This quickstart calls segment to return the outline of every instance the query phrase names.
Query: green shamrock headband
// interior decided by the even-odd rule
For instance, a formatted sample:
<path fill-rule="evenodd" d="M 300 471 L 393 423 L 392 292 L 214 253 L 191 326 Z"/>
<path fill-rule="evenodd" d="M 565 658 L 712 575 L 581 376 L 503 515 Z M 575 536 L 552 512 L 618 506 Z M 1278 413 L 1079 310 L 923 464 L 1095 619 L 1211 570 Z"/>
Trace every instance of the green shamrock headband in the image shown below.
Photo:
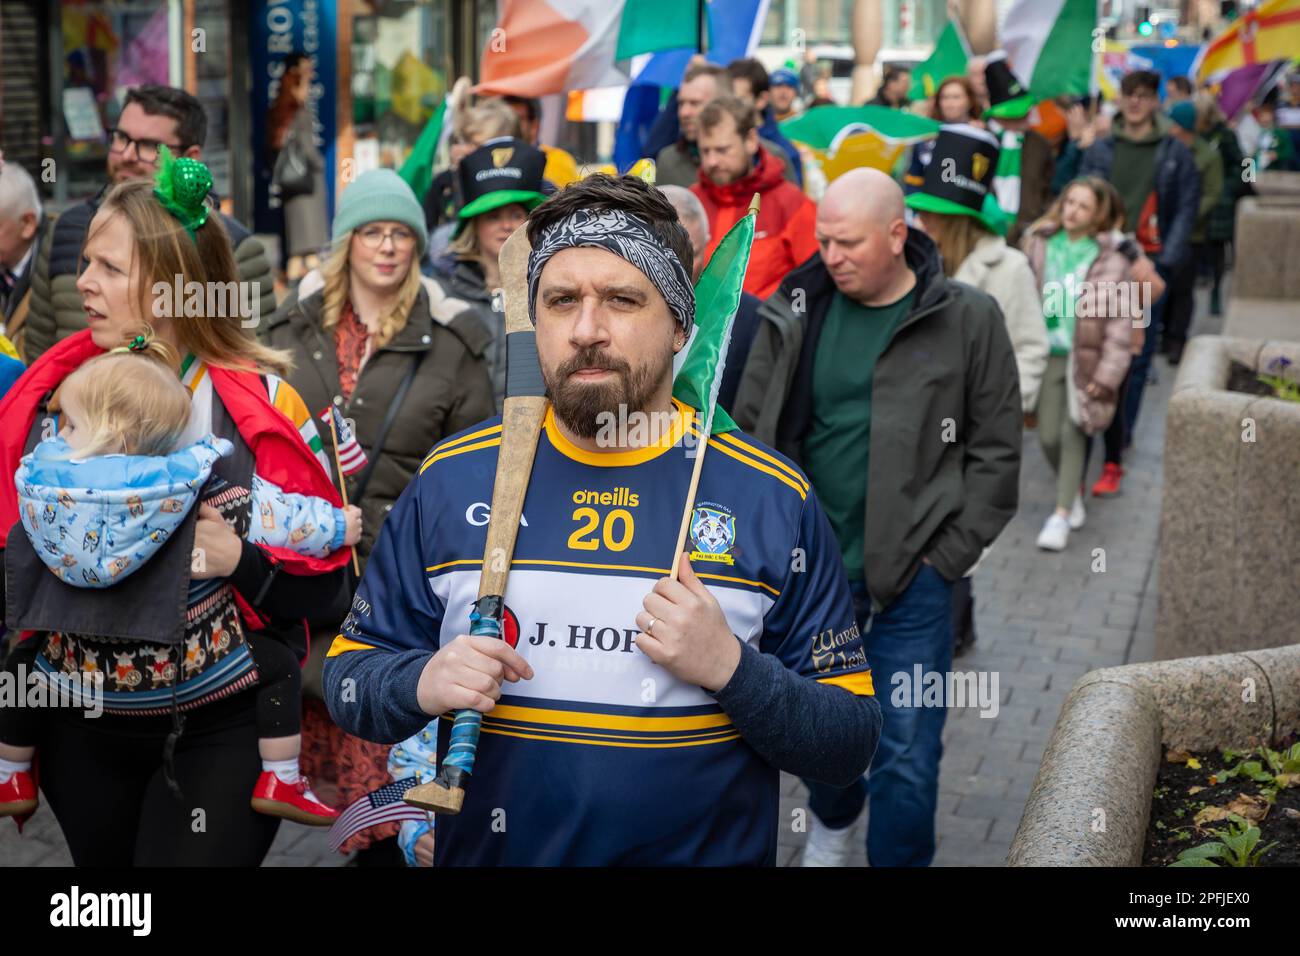
<path fill-rule="evenodd" d="M 209 211 L 206 199 L 213 186 L 212 174 L 202 162 L 189 157 L 175 158 L 166 145 L 160 145 L 158 151 L 158 170 L 155 177 L 154 197 L 183 225 L 197 245 L 197 230 L 206 223 Z"/>

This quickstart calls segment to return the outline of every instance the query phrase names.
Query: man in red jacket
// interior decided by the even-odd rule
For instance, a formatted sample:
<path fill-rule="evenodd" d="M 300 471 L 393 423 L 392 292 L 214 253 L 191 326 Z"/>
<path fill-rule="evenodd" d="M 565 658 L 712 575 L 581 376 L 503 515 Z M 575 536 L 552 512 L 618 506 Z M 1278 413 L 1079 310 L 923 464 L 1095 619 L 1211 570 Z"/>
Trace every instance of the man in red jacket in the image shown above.
<path fill-rule="evenodd" d="M 816 206 L 797 187 L 783 179 L 781 161 L 760 145 L 755 110 L 736 97 L 722 96 L 708 103 L 699 115 L 698 144 L 701 158 L 698 182 L 690 188 L 701 201 L 708 216 L 711 239 L 705 255 L 709 256 L 730 227 L 746 214 L 754 194 L 759 193 L 762 197 L 744 290 L 763 299 L 774 291 L 786 274 L 819 251 L 815 231 Z"/>

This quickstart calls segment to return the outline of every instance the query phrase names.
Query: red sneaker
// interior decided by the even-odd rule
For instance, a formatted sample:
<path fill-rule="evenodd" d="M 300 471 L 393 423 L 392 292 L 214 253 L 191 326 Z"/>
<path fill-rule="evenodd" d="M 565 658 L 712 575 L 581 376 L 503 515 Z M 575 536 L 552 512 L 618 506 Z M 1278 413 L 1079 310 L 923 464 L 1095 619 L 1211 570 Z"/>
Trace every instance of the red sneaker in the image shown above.
<path fill-rule="evenodd" d="M 32 774 L 28 771 L 21 771 L 11 775 L 8 782 L 0 785 L 0 817 L 21 816 L 29 814 L 37 808 L 38 804 L 37 788 Z"/>
<path fill-rule="evenodd" d="M 301 777 L 296 783 L 290 784 L 283 781 L 271 771 L 264 771 L 257 781 L 250 805 L 259 812 L 314 826 L 331 826 L 341 813 L 322 803 L 311 791 L 306 777 Z"/>
<path fill-rule="evenodd" d="M 1092 488 L 1092 495 L 1098 497 L 1106 497 L 1119 495 L 1121 482 L 1124 472 L 1122 466 L 1116 463 L 1106 462 L 1102 474 Z"/>

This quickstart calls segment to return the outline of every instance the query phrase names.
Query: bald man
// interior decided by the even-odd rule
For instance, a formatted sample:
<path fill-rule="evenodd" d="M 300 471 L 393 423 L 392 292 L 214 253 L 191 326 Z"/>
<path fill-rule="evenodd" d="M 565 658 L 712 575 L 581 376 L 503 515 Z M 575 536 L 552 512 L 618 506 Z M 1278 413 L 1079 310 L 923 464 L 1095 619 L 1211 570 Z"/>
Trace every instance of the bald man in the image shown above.
<path fill-rule="evenodd" d="M 811 824 L 804 865 L 839 865 L 846 859 L 849 832 L 870 794 L 867 853 L 871 866 L 928 866 L 935 850 L 934 821 L 943 724 L 949 702 L 926 688 L 947 687 L 952 655 L 951 590 L 998 535 L 1017 508 L 1022 422 L 1017 367 L 1000 309 L 990 295 L 946 278 L 933 241 L 905 224 L 902 191 L 892 179 L 876 170 L 855 169 L 832 182 L 819 208 L 815 227 L 820 253 L 789 275 L 759 310 L 759 328 L 743 372 L 733 414 L 740 426 L 798 462 L 809 476 L 837 536 L 871 665 L 881 687 L 885 722 L 868 777 L 845 789 L 810 783 Z"/>

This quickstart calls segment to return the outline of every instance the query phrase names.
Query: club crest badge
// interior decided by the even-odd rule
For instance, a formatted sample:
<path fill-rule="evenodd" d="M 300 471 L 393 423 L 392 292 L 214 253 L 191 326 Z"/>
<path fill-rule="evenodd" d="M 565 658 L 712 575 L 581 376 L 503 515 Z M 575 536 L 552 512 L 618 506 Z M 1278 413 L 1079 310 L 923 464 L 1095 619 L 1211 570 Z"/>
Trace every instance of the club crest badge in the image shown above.
<path fill-rule="evenodd" d="M 696 507 L 691 519 L 690 534 L 695 549 L 689 555 L 691 560 L 710 561 L 734 565 L 733 551 L 736 537 L 734 516 L 721 506 L 710 503 Z"/>

